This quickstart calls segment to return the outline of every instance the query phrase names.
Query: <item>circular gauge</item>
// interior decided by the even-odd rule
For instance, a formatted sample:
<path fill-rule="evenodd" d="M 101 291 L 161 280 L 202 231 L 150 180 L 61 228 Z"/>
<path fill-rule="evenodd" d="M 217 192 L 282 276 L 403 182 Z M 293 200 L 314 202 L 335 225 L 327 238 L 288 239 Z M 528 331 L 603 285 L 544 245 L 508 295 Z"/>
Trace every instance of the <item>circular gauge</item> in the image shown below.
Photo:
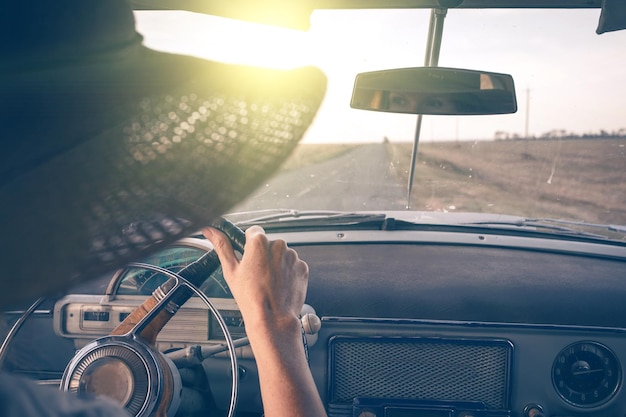
<path fill-rule="evenodd" d="M 552 369 L 552 381 L 557 392 L 566 402 L 579 407 L 593 407 L 601 405 L 610 399 L 618 390 L 621 380 L 621 366 L 614 353 L 605 346 L 595 342 L 578 342 L 568 346 L 560 352 L 554 362 Z"/>

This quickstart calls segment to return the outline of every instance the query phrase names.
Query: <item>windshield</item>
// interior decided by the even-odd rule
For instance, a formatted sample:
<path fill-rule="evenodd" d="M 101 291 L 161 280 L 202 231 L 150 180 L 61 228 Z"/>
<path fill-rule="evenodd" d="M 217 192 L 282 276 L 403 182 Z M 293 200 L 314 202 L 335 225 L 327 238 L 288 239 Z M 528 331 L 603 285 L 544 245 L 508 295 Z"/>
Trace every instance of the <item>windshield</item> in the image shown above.
<path fill-rule="evenodd" d="M 423 116 L 416 146 L 417 115 L 374 112 L 349 108 L 355 76 L 362 72 L 424 65 L 430 10 L 314 10 L 310 28 L 307 32 L 275 28 L 184 12 L 137 12 L 137 26 L 149 47 L 227 62 L 286 68 L 312 64 L 323 70 L 329 79 L 326 97 L 315 121 L 294 153 L 277 174 L 245 201 L 233 208 L 233 212 L 282 209 L 354 211 L 373 210 L 407 210 L 455 213 L 489 213 L 612 225 L 626 225 L 626 85 L 623 81 L 623 65 L 626 60 L 626 31 L 595 34 L 600 10 L 447 10 L 438 66 L 489 71 L 513 75 L 518 108 L 514 114 L 487 116 Z M 410 194 L 409 181 L 413 149 L 418 151 Z"/>

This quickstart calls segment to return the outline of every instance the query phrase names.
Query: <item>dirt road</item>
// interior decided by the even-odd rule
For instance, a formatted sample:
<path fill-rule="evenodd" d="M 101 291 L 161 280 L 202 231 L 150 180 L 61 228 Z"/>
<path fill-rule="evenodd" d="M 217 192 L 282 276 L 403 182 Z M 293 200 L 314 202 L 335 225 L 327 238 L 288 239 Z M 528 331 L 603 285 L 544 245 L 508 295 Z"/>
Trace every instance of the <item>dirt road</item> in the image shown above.
<path fill-rule="evenodd" d="M 367 144 L 354 148 L 338 157 L 281 173 L 269 181 L 249 198 L 233 210 L 234 212 L 272 208 L 285 208 L 301 210 L 357 210 L 404 209 L 406 204 L 406 184 L 402 183 L 394 173 L 394 169 L 383 144 Z"/>

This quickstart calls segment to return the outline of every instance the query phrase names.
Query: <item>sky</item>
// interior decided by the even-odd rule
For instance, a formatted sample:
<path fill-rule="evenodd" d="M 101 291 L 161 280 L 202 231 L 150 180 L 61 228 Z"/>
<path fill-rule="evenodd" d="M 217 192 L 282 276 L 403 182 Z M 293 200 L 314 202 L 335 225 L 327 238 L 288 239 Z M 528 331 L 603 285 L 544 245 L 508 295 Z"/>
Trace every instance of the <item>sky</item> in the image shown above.
<path fill-rule="evenodd" d="M 515 81 L 519 111 L 511 115 L 485 116 L 424 116 L 420 141 L 493 139 L 497 130 L 520 135 L 538 136 L 553 129 L 562 129 L 579 134 L 626 128 L 626 70 L 626 31 L 595 34 L 600 10 L 451 10 L 446 16 L 439 66 L 465 68 L 512 74 Z M 379 113 L 351 109 L 349 105 L 354 78 L 360 72 L 393 68 L 423 66 L 430 10 L 336 10 L 313 12 L 310 29 L 306 32 L 239 22 L 227 19 L 184 12 L 136 12 L 137 30 L 144 35 L 146 46 L 156 49 L 197 56 L 217 61 L 283 68 L 313 65 L 323 70 L 328 78 L 328 91 L 316 119 L 304 138 L 304 142 L 379 142 L 386 138 L 393 141 L 413 141 L 417 116 Z"/>

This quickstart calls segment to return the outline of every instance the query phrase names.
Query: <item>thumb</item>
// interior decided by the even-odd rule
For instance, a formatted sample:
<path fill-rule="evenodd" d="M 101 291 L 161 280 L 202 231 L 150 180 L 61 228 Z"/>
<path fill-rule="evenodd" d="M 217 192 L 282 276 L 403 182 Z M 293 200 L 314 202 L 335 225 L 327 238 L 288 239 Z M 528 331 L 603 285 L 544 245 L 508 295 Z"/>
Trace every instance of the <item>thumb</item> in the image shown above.
<path fill-rule="evenodd" d="M 236 256 L 234 250 L 230 241 L 225 234 L 218 230 L 210 227 L 207 227 L 201 230 L 203 234 L 211 243 L 220 260 L 223 269 L 228 275 L 236 268 L 239 263 L 239 261 Z"/>

